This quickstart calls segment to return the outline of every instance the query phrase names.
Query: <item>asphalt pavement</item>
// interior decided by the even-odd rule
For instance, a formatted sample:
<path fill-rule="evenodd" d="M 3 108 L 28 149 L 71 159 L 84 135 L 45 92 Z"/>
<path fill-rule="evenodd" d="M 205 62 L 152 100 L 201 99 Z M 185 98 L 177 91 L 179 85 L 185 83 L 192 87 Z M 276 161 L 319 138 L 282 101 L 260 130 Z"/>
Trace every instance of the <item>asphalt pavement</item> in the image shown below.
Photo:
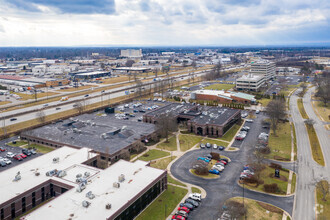
<path fill-rule="evenodd" d="M 171 173 L 178 179 L 182 181 L 197 185 L 205 189 L 207 193 L 207 195 L 200 206 L 190 214 L 189 219 L 219 219 L 221 212 L 221 208 L 226 200 L 232 197 L 238 196 L 243 197 L 243 188 L 238 185 L 239 177 L 244 165 L 250 162 L 250 159 L 253 152 L 257 137 L 264 130 L 261 125 L 262 120 L 266 117 L 261 113 L 255 118 L 253 123 L 247 123 L 245 124 L 251 128 L 245 140 L 235 144 L 241 149 L 235 152 L 225 151 L 217 151 L 222 155 L 229 157 L 233 161 L 228 164 L 223 172 L 218 179 L 203 179 L 193 175 L 189 171 L 194 161 L 200 156 L 210 153 L 212 149 L 200 149 L 191 151 L 185 154 L 171 166 Z M 281 208 L 290 214 L 292 213 L 294 196 L 282 197 L 274 196 L 245 189 L 244 192 L 244 197 L 254 199 L 272 204 Z"/>

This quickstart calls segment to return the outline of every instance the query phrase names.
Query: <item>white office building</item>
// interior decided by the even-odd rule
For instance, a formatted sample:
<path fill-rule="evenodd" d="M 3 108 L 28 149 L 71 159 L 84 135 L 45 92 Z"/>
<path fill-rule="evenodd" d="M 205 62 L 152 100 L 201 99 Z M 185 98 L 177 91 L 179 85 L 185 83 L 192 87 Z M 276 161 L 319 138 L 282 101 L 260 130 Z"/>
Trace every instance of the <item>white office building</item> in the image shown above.
<path fill-rule="evenodd" d="M 134 58 L 141 58 L 142 56 L 142 49 L 137 49 L 139 50 L 133 49 L 124 49 L 126 50 L 121 50 L 121 55 L 120 55 L 121 57 Z"/>
<path fill-rule="evenodd" d="M 245 90 L 258 91 L 260 87 L 264 84 L 266 79 L 265 78 L 263 75 L 254 75 L 250 74 L 248 75 L 244 75 L 236 80 L 236 89 L 239 90 Z"/>
<path fill-rule="evenodd" d="M 271 62 L 267 60 L 259 60 L 251 63 L 251 68 L 250 73 L 254 75 L 260 75 L 264 76 L 266 81 L 275 77 L 276 70 L 276 66 L 274 62 Z"/>

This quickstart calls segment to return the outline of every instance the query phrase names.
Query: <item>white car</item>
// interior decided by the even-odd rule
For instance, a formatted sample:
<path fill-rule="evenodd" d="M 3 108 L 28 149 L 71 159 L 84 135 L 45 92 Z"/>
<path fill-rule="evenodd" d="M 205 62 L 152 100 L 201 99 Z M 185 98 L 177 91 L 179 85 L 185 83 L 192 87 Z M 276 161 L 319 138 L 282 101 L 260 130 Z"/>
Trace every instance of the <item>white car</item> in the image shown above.
<path fill-rule="evenodd" d="M 12 161 L 7 158 L 4 158 L 3 161 L 8 165 L 12 163 Z"/>
<path fill-rule="evenodd" d="M 251 123 L 253 123 L 253 120 L 251 119 L 247 119 L 244 121 Z"/>
<path fill-rule="evenodd" d="M 201 201 L 202 197 L 201 199 L 201 194 L 197 193 L 191 193 L 193 194 L 189 194 L 189 198 L 190 198 L 197 201 Z"/>
<path fill-rule="evenodd" d="M 223 171 L 224 169 L 224 167 L 220 165 L 215 165 L 211 168 L 214 169 L 215 169 L 219 171 Z"/>
<path fill-rule="evenodd" d="M 6 157 L 11 158 L 12 158 L 16 155 L 14 153 L 10 152 L 9 151 L 6 155 Z"/>
<path fill-rule="evenodd" d="M 254 113 L 259 114 L 260 112 L 260 110 L 256 110 L 256 112 Z"/>
<path fill-rule="evenodd" d="M 218 146 L 215 144 L 213 144 L 213 149 L 218 149 Z"/>

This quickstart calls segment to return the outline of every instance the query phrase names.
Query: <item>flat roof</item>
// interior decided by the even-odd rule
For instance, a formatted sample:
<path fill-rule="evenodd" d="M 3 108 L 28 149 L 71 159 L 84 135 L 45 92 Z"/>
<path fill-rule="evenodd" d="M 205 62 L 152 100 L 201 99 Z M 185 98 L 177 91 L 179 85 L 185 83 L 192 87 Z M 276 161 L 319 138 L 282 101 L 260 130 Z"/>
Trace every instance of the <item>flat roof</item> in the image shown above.
<path fill-rule="evenodd" d="M 229 119 L 233 116 L 240 112 L 242 110 L 229 108 L 223 107 L 215 107 L 203 106 L 201 110 L 199 110 L 203 113 L 192 119 L 191 118 L 191 122 L 194 122 L 201 125 L 204 124 L 214 124 L 221 125 L 226 124 Z"/>
<path fill-rule="evenodd" d="M 65 219 L 104 219 L 109 218 L 113 219 L 117 216 L 113 216 L 117 211 L 128 203 L 151 183 L 161 177 L 166 171 L 147 166 L 147 162 L 141 161 L 131 162 L 120 160 L 105 170 L 101 170 L 95 175 L 88 179 L 88 182 L 85 190 L 80 193 L 76 191 L 76 188 L 71 189 L 44 205 L 24 217 L 24 219 L 30 220 L 35 219 L 46 219 L 50 220 Z M 120 187 L 116 189 L 113 185 L 114 182 L 118 182 L 118 177 L 122 174 L 126 177 L 124 181 L 120 183 Z M 86 193 L 90 191 L 96 196 L 93 200 L 86 197 Z M 91 203 L 88 209 L 82 206 L 82 201 L 87 201 Z M 111 204 L 111 209 L 105 209 L 106 204 Z"/>
<path fill-rule="evenodd" d="M 116 67 L 118 68 L 113 68 L 113 70 L 134 70 L 132 71 L 137 70 L 137 71 L 140 70 L 148 70 L 151 68 L 143 67 Z"/>
<path fill-rule="evenodd" d="M 50 179 L 54 179 L 57 181 L 63 182 L 68 185 L 70 182 L 60 178 L 56 177 L 50 177 L 45 175 L 48 171 L 56 169 L 59 170 L 63 170 L 69 167 L 74 164 L 80 164 L 84 162 L 89 158 L 96 156 L 97 155 L 93 153 L 89 153 L 90 149 L 82 148 L 78 150 L 73 148 L 65 146 L 48 153 L 33 159 L 11 168 L 4 171 L 0 172 L 1 186 L 0 195 L 0 204 L 1 204 L 21 194 Z M 13 181 L 18 171 L 20 172 L 21 178 L 19 181 Z M 53 163 L 53 158 L 59 157 L 59 163 Z M 40 175 L 38 177 L 34 174 L 39 171 Z"/>
<path fill-rule="evenodd" d="M 166 113 L 170 113 L 170 112 L 175 116 L 176 116 L 185 111 L 189 111 L 195 105 L 188 103 L 183 103 L 185 104 L 177 103 L 170 103 L 166 105 L 150 112 L 146 113 L 145 116 L 150 116 L 157 117 L 161 115 L 162 114 Z"/>
<path fill-rule="evenodd" d="M 244 75 L 241 77 L 237 79 L 237 81 L 244 80 L 257 81 L 263 78 L 264 78 L 264 76 L 259 74 L 257 75 L 251 74 L 247 74 L 249 75 Z"/>
<path fill-rule="evenodd" d="M 152 134 L 156 129 L 155 125 L 153 124 L 116 119 L 110 116 L 100 116 L 93 114 L 84 114 L 79 116 L 52 124 L 41 127 L 35 129 L 22 132 L 22 136 L 26 135 L 59 143 L 65 145 L 79 147 L 87 147 L 99 152 L 111 155 L 130 145 L 145 136 Z"/>
<path fill-rule="evenodd" d="M 93 71 L 95 72 L 91 72 L 79 73 L 75 74 L 75 76 L 89 76 L 93 75 L 106 74 L 111 72 L 101 71 Z"/>

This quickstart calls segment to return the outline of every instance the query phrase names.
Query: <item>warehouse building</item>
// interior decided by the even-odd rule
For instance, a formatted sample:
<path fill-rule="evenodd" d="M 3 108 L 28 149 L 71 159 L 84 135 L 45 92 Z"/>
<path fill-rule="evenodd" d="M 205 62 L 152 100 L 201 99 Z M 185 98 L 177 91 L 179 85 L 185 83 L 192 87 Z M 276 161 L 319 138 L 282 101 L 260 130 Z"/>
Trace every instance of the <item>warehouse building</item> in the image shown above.
<path fill-rule="evenodd" d="M 92 114 L 85 114 L 79 116 L 35 129 L 22 132 L 20 136 L 22 140 L 26 140 L 32 142 L 56 148 L 67 146 L 79 149 L 83 147 L 87 147 L 100 155 L 100 159 L 110 164 L 127 157 L 127 153 L 130 153 L 136 150 L 136 143 L 149 138 L 155 131 L 155 125 L 151 124 L 142 123 L 126 120 L 115 119 L 111 117 L 103 116 L 99 116 Z M 99 166 L 96 163 L 95 166 Z"/>
<path fill-rule="evenodd" d="M 191 93 L 191 99 L 198 100 L 208 100 L 217 101 L 220 103 L 237 103 L 248 104 L 252 104 L 256 102 L 256 100 L 253 95 L 245 94 L 246 93 L 228 91 L 220 90 L 198 90 Z"/>
<path fill-rule="evenodd" d="M 104 170 L 89 166 L 90 163 L 97 158 L 97 154 L 93 153 L 91 149 L 86 148 L 76 149 L 68 147 L 63 147 L 58 149 L 0 173 L 0 177 L 3 185 L 1 192 L 0 203 L 0 209 L 1 219 L 5 220 L 14 219 L 19 216 L 40 205 L 37 209 L 21 218 L 22 219 L 57 219 L 109 219 L 113 220 L 128 219 L 132 219 L 136 216 L 167 188 L 167 176 L 166 171 L 150 167 L 147 162 L 137 161 L 133 163 L 122 160 Z"/>

